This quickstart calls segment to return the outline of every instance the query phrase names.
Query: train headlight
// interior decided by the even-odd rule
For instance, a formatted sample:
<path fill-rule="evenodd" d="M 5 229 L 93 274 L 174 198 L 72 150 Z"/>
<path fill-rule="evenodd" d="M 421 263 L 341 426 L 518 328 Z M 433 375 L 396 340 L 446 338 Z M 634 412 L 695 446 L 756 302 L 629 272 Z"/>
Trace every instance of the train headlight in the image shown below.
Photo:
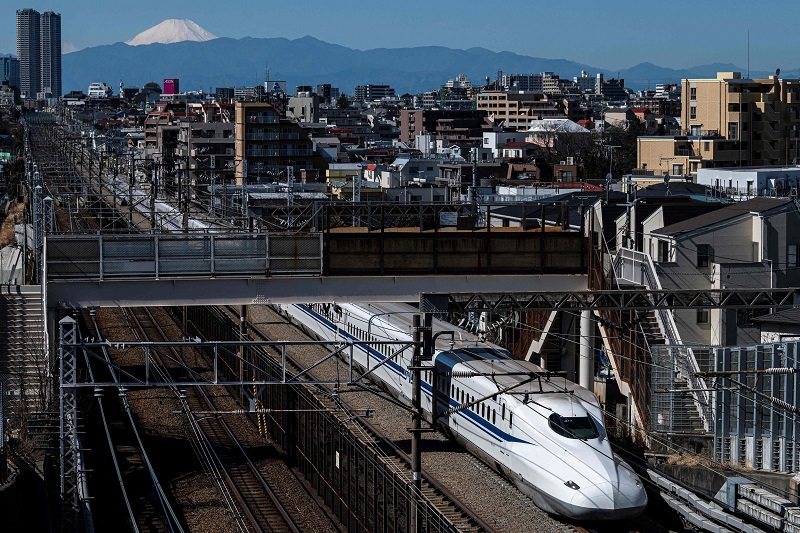
<path fill-rule="evenodd" d="M 568 487 L 574 490 L 579 490 L 580 488 L 578 484 L 571 480 L 569 480 L 564 483 L 567 487 Z"/>

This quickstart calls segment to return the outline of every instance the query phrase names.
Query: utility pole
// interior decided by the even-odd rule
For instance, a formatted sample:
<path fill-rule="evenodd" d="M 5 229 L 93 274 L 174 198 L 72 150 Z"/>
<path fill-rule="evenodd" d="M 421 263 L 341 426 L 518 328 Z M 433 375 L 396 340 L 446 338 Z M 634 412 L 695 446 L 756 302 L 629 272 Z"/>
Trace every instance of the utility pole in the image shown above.
<path fill-rule="evenodd" d="M 420 326 L 420 314 L 414 314 L 412 318 L 413 330 L 413 353 L 410 370 L 413 372 L 412 383 L 412 410 L 411 447 L 412 479 L 415 490 L 417 494 L 421 494 L 421 446 L 420 448 L 422 415 L 421 402 L 421 364 L 420 349 L 422 328 Z M 414 521 L 415 525 L 413 530 L 416 530 L 420 520 L 419 513 L 415 511 Z"/>
<path fill-rule="evenodd" d="M 433 352 L 432 320 L 433 314 L 425 312 L 424 317 L 424 325 L 421 325 L 421 318 L 419 314 L 414 314 L 412 318 L 413 332 L 413 353 L 410 370 L 412 371 L 412 409 L 413 413 L 411 433 L 411 452 L 412 480 L 417 493 L 421 496 L 422 473 L 421 444 L 421 436 L 422 432 L 434 431 L 430 428 L 422 429 L 421 382 L 422 362 L 432 360 Z M 416 513 L 414 520 L 416 531 L 421 522 L 421 517 Z M 431 411 L 436 411 L 434 406 Z"/>
<path fill-rule="evenodd" d="M 211 171 L 210 176 L 211 183 L 210 192 L 209 209 L 209 213 L 213 215 L 214 211 L 214 197 L 215 177 L 215 173 L 216 159 L 215 155 L 211 155 L 210 158 Z"/>

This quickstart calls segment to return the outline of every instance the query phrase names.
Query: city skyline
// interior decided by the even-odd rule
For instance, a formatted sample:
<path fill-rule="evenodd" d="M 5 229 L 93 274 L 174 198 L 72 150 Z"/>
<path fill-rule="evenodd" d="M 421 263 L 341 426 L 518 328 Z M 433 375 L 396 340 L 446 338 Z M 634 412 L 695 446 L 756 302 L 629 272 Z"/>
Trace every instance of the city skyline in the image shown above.
<path fill-rule="evenodd" d="M 669 68 L 685 68 L 712 63 L 732 63 L 745 70 L 748 60 L 747 39 L 750 32 L 750 65 L 753 70 L 791 69 L 800 67 L 800 44 L 794 38 L 792 22 L 800 16 L 800 4 L 780 2 L 781 17 L 738 0 L 725 3 L 722 10 L 715 4 L 681 2 L 670 4 L 669 9 L 643 10 L 640 2 L 620 1 L 598 8 L 597 4 L 582 0 L 571 2 L 569 11 L 554 5 L 532 5 L 521 0 L 510 0 L 496 7 L 472 0 L 461 1 L 441 0 L 434 9 L 420 1 L 404 2 L 402 8 L 359 1 L 337 4 L 310 1 L 302 4 L 280 4 L 280 18 L 268 5 L 255 11 L 250 4 L 226 5 L 224 18 L 212 2 L 176 0 L 168 5 L 144 0 L 134 6 L 87 0 L 54 0 L 0 7 L 0 20 L 13 20 L 15 10 L 29 7 L 41 11 L 51 10 L 62 13 L 67 23 L 63 28 L 63 52 L 123 41 L 169 18 L 189 18 L 213 34 L 238 39 L 245 37 L 284 37 L 292 39 L 310 35 L 327 42 L 361 50 L 435 45 L 461 49 L 481 47 L 496 51 L 509 51 L 534 57 L 563 58 L 605 69 L 624 69 L 646 61 Z M 10 26 L 0 33 L 0 53 L 14 53 L 14 35 Z M 514 32 L 504 29 L 509 20 L 514 20 Z"/>

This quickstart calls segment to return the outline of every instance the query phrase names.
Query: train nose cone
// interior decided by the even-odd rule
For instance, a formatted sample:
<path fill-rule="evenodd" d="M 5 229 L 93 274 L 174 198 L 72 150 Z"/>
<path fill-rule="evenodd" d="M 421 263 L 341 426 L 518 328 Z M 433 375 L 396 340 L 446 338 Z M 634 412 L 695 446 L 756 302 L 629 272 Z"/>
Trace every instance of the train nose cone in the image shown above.
<path fill-rule="evenodd" d="M 576 518 L 583 519 L 621 519 L 641 514 L 645 509 L 647 502 L 647 497 L 641 482 L 634 480 L 627 481 L 616 483 L 604 482 L 584 488 L 580 487 L 573 497 L 571 502 Z"/>

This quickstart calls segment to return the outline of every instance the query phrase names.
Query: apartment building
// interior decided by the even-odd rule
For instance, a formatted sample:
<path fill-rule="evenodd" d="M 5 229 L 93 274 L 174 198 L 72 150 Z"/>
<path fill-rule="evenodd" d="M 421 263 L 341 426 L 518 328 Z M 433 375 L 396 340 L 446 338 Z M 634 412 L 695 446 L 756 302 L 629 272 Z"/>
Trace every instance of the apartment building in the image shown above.
<path fill-rule="evenodd" d="M 355 100 L 374 101 L 380 100 L 384 98 L 395 96 L 395 90 L 388 85 L 377 85 L 369 84 L 367 85 L 360 85 L 355 87 L 355 92 L 354 96 Z"/>
<path fill-rule="evenodd" d="M 507 129 L 518 131 L 523 131 L 529 128 L 532 120 L 552 118 L 568 118 L 572 120 L 581 119 L 579 101 L 558 98 L 550 99 L 541 94 L 519 93 L 496 91 L 485 91 L 477 94 L 477 109 L 486 113 L 493 118 L 495 123 L 502 121 Z"/>
<path fill-rule="evenodd" d="M 287 118 L 282 118 L 277 108 L 269 103 L 249 102 L 237 102 L 235 109 L 235 151 L 236 155 L 235 166 L 235 177 L 238 185 L 244 182 L 254 183 L 260 181 L 268 182 L 285 179 L 287 168 L 291 166 L 297 175 L 303 170 L 313 168 L 312 158 L 313 154 L 312 143 L 307 133 L 297 122 Z"/>
<path fill-rule="evenodd" d="M 682 79 L 682 95 L 681 119 L 685 135 L 670 137 L 641 137 L 638 142 L 639 152 L 637 160 L 640 170 L 680 166 L 683 174 L 695 175 L 698 168 L 745 166 L 764 166 L 788 164 L 800 157 L 800 79 L 782 79 L 777 75 L 762 79 L 743 79 L 740 72 L 720 72 L 715 79 Z"/>
<path fill-rule="evenodd" d="M 435 135 L 439 138 L 453 143 L 466 140 L 473 140 L 477 142 L 482 136 L 482 131 L 487 115 L 486 111 L 466 110 L 446 110 L 402 109 L 398 118 L 398 123 L 400 130 L 400 140 L 409 145 L 414 145 L 416 136 L 422 134 L 430 134 Z"/>
<path fill-rule="evenodd" d="M 61 15 L 50 11 L 40 13 L 33 9 L 21 9 L 16 11 L 17 55 L 19 59 L 20 71 L 19 89 L 25 98 L 57 98 L 62 95 L 61 70 L 62 55 L 61 44 Z"/>
<path fill-rule="evenodd" d="M 234 123 L 183 122 L 179 126 L 175 155 L 181 162 L 182 167 L 189 182 L 195 184 L 206 183 L 211 185 L 212 179 L 217 184 L 232 181 L 235 155 Z"/>

